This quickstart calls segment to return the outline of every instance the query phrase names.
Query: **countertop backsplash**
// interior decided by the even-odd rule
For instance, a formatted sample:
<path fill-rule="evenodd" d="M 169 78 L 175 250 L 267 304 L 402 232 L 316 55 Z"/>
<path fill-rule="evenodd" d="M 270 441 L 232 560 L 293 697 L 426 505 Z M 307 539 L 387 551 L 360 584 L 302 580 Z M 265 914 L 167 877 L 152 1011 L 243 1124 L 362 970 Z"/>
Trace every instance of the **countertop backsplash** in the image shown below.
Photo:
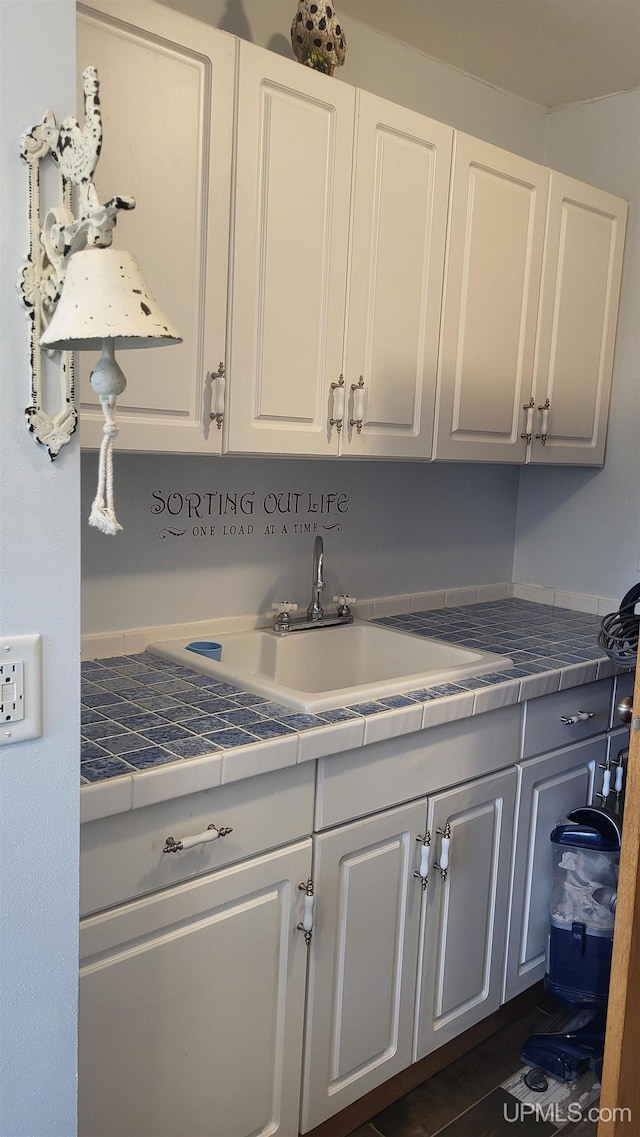
<path fill-rule="evenodd" d="M 592 595 L 569 592 L 523 583 L 498 582 L 487 584 L 434 590 L 366 599 L 359 599 L 353 610 L 356 617 L 369 620 L 436 609 L 465 606 L 511 598 L 527 600 L 534 603 L 603 616 L 619 607 L 620 600 Z M 87 661 L 144 651 L 149 643 L 182 636 L 197 637 L 219 633 L 245 630 L 270 624 L 273 617 L 272 611 L 254 614 L 234 615 L 190 621 L 83 634 L 82 639 L 82 659 Z"/>

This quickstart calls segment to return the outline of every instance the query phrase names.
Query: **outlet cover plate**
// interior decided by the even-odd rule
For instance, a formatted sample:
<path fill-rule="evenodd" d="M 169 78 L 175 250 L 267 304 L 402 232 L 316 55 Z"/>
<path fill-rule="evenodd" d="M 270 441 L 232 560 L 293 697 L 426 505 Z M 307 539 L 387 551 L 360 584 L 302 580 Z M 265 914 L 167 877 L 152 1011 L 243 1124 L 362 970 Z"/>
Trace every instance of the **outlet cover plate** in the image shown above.
<path fill-rule="evenodd" d="M 3 689 L 0 716 L 0 747 L 40 736 L 42 732 L 42 690 L 41 635 L 0 636 L 0 685 Z"/>

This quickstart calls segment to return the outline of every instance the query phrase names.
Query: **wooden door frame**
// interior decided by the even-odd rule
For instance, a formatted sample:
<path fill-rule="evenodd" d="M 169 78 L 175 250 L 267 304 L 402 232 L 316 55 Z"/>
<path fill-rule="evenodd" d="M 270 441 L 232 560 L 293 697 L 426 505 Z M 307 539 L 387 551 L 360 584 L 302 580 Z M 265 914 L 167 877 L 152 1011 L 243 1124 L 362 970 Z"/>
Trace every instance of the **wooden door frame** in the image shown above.
<path fill-rule="evenodd" d="M 640 1131 L 640 667 L 636 672 L 625 798 L 625 814 L 621 851 L 611 977 L 600 1106 L 601 1118 L 598 1127 L 598 1137 L 627 1137 Z"/>

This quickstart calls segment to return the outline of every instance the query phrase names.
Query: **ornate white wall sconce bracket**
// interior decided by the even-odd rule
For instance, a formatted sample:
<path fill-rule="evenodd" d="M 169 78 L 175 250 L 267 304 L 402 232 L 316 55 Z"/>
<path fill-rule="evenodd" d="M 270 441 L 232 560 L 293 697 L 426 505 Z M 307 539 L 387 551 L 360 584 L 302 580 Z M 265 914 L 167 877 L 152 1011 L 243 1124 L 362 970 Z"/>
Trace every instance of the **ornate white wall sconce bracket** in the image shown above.
<path fill-rule="evenodd" d="M 112 450 L 118 427 L 114 415 L 117 398 L 126 389 L 126 377 L 115 359 L 115 349 L 156 347 L 183 341 L 150 292 L 132 254 L 111 248 L 118 212 L 135 208 L 133 197 L 115 197 L 101 205 L 93 180 L 103 138 L 97 69 L 90 67 L 83 71 L 84 126 L 70 116 L 58 127 L 50 110 L 25 137 L 20 151 L 29 171 L 29 253 L 18 280 L 21 298 L 31 318 L 31 403 L 26 409 L 28 427 L 38 442 L 46 447 L 52 460 L 70 439 L 77 426 L 73 350 L 101 351 L 101 356 L 91 371 L 90 382 L 100 401 L 105 417 L 98 469 L 98 486 L 88 523 L 111 536 L 122 528 L 115 515 L 113 487 Z M 49 156 L 57 170 L 58 198 L 42 219 L 40 163 Z M 56 398 L 49 372 L 57 369 L 58 385 L 56 408 L 50 411 L 45 403 Z"/>
<path fill-rule="evenodd" d="M 59 372 L 58 406 L 54 409 L 45 409 L 45 367 L 40 339 L 50 322 L 61 294 L 68 263 L 72 254 L 87 247 L 110 247 L 118 211 L 134 209 L 136 203 L 132 197 L 116 197 L 101 205 L 92 177 L 100 155 L 102 136 L 98 76 L 95 68 L 87 68 L 83 73 L 85 121 L 82 127 L 73 117 L 66 118 L 58 128 L 52 111 L 46 111 L 41 121 L 23 139 L 20 153 L 28 168 L 29 244 L 27 260 L 21 267 L 18 285 L 22 300 L 30 318 L 30 352 L 31 400 L 26 410 L 27 424 L 36 441 L 47 448 L 50 458 L 54 459 L 75 431 L 78 417 L 75 402 L 74 360 L 72 351 L 47 352 Z M 41 161 L 51 158 L 58 172 L 58 200 L 42 216 L 41 193 Z"/>

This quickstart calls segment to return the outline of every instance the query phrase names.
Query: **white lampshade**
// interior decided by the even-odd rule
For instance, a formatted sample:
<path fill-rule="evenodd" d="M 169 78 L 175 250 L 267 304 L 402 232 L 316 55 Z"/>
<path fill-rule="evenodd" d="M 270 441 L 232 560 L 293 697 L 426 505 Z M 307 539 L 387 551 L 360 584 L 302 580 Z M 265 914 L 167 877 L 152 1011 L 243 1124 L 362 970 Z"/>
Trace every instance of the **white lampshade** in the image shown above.
<path fill-rule="evenodd" d="M 180 335 L 162 311 L 148 289 L 138 264 L 132 254 L 111 248 L 92 247 L 75 252 L 70 258 L 61 295 L 53 316 L 40 341 L 41 346 L 48 349 L 83 350 L 101 350 L 105 340 L 110 340 L 114 349 L 152 347 L 182 342 Z"/>

